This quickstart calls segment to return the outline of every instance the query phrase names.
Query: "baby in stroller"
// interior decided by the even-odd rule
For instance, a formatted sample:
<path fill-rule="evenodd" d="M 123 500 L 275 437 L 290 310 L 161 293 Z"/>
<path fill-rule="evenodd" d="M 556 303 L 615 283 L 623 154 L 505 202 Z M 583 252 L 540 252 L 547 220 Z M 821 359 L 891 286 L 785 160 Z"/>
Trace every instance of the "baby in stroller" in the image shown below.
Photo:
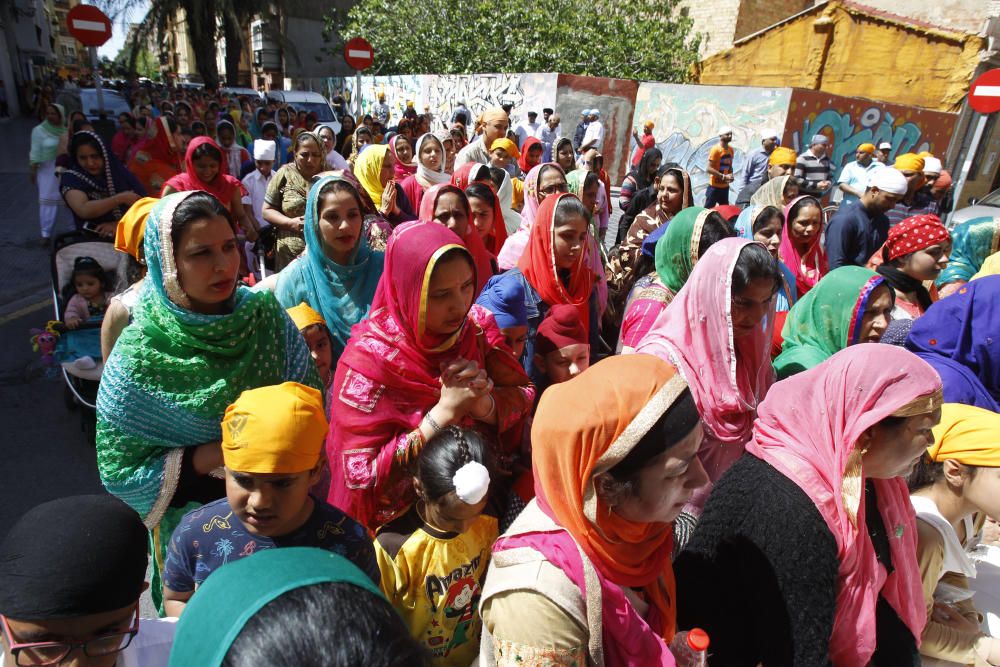
<path fill-rule="evenodd" d="M 111 281 L 103 266 L 94 258 L 87 256 L 80 256 L 75 259 L 72 274 L 63 291 L 63 297 L 67 304 L 62 318 L 67 329 L 74 330 L 86 322 L 102 322 L 110 300 L 113 294 L 109 289 Z"/>

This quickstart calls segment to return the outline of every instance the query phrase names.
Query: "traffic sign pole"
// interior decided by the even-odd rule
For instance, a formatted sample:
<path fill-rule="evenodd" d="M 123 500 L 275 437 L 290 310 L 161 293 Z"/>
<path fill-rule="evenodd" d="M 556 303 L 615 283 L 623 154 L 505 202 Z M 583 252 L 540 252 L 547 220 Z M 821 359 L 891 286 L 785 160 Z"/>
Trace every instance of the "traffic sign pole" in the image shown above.
<path fill-rule="evenodd" d="M 373 64 L 374 50 L 368 41 L 359 37 L 348 40 L 344 47 L 344 58 L 348 65 L 356 70 L 355 96 L 353 101 L 356 113 L 360 115 L 362 111 L 361 90 L 362 83 L 361 72 Z"/>
<path fill-rule="evenodd" d="M 105 110 L 98 55 L 97 48 L 93 46 L 89 48 L 92 64 L 97 102 L 99 111 L 99 113 L 103 113 Z"/>

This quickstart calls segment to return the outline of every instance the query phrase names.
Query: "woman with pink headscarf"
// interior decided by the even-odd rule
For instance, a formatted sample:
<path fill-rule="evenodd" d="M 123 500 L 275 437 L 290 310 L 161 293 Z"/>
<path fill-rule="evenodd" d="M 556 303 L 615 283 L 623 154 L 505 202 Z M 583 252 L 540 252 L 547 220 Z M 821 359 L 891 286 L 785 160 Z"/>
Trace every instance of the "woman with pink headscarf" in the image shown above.
<path fill-rule="evenodd" d="M 726 238 L 710 246 L 694 267 L 687 281 L 636 347 L 635 352 L 652 354 L 676 366 L 688 384 L 700 412 L 705 434 L 698 454 L 713 484 L 738 459 L 750 437 L 757 406 L 774 381 L 770 352 L 774 315 L 774 295 L 783 283 L 778 263 L 763 245 L 746 239 Z M 711 488 L 711 483 L 694 494 L 678 521 L 678 537 L 682 543 L 699 515 Z"/>
<path fill-rule="evenodd" d="M 717 484 L 693 537 L 675 562 L 680 628 L 701 627 L 711 636 L 713 665 L 795 665 L 799 667 L 920 666 L 917 647 L 926 619 L 917 554 L 917 529 L 905 479 L 934 440 L 931 430 L 941 418 L 942 384 L 934 369 L 914 355 L 894 346 L 861 345 L 845 348 L 820 365 L 774 385 L 761 405 L 747 452 Z"/>

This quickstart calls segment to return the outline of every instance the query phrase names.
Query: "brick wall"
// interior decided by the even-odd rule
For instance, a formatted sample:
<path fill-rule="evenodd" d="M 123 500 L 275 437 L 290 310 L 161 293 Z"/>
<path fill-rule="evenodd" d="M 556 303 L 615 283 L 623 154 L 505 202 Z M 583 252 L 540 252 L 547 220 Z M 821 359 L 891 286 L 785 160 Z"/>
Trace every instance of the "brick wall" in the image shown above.
<path fill-rule="evenodd" d="M 715 2 L 706 2 L 702 0 L 683 0 L 679 5 L 681 12 L 685 12 L 693 21 L 693 32 L 702 34 L 702 40 L 699 55 L 703 58 L 731 47 L 733 41 L 739 13 L 740 0 L 719 0 Z"/>
<path fill-rule="evenodd" d="M 812 6 L 812 0 L 743 0 L 740 6 L 739 13 L 735 28 L 734 41 L 766 28 Z"/>

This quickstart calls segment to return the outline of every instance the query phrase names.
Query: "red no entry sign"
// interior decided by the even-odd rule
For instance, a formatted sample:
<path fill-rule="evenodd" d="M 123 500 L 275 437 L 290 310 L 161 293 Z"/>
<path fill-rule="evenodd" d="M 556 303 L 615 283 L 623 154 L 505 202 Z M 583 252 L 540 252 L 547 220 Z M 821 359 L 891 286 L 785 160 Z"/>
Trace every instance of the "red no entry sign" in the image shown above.
<path fill-rule="evenodd" d="M 1000 68 L 990 70 L 982 74 L 975 80 L 970 88 L 969 103 L 974 110 L 986 114 L 1000 111 Z"/>
<path fill-rule="evenodd" d="M 353 38 L 346 43 L 344 51 L 344 56 L 347 64 L 356 70 L 363 70 L 369 67 L 373 64 L 374 56 L 374 52 L 370 43 L 364 39 L 359 37 Z"/>
<path fill-rule="evenodd" d="M 67 15 L 67 26 L 71 35 L 85 46 L 92 47 L 99 47 L 109 40 L 112 34 L 112 27 L 110 19 L 97 7 L 81 4 L 71 9 Z"/>

